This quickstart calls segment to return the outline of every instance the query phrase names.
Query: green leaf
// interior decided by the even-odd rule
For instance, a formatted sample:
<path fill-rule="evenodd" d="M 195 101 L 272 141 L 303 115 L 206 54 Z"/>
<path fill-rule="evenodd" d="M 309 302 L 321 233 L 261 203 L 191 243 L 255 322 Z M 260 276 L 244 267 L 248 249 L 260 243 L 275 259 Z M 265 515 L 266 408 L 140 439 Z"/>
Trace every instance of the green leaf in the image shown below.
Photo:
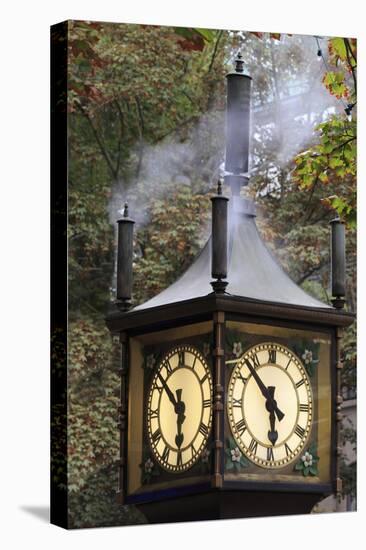
<path fill-rule="evenodd" d="M 207 42 L 211 42 L 214 40 L 216 33 L 216 31 L 212 30 L 199 28 L 195 28 L 195 29 L 198 33 L 202 35 Z"/>
<path fill-rule="evenodd" d="M 335 52 L 342 60 L 346 60 L 347 58 L 347 53 L 345 43 L 343 38 L 337 38 L 339 37 L 330 39 L 330 43 L 332 46 Z"/>
<path fill-rule="evenodd" d="M 310 466 L 309 470 L 310 474 L 314 476 L 318 475 L 318 470 L 316 466 L 315 465 L 311 465 L 313 466 Z"/>

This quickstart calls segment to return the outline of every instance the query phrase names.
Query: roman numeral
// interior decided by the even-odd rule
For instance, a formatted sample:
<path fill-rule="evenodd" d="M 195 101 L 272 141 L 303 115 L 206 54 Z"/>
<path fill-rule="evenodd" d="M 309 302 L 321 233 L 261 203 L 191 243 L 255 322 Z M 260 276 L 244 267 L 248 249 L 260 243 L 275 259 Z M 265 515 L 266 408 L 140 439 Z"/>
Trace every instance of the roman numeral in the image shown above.
<path fill-rule="evenodd" d="M 197 451 L 198 450 L 194 447 L 194 443 L 192 443 L 190 447 L 191 451 L 191 454 L 192 458 L 193 458 Z"/>
<path fill-rule="evenodd" d="M 240 371 L 238 375 L 238 376 L 242 381 L 244 384 L 245 385 L 247 381 L 247 378 L 244 377 Z"/>
<path fill-rule="evenodd" d="M 178 450 L 177 455 L 177 466 L 181 466 L 183 465 L 182 456 L 182 451 L 180 450 Z"/>
<path fill-rule="evenodd" d="M 240 437 L 241 436 L 242 436 L 246 430 L 247 428 L 247 427 L 243 418 L 236 423 L 236 427 L 238 431 Z"/>
<path fill-rule="evenodd" d="M 285 370 L 287 370 L 292 360 L 292 358 L 290 358 L 285 368 Z"/>
<path fill-rule="evenodd" d="M 285 443 L 285 446 L 286 456 L 289 456 L 292 452 L 291 448 L 289 447 L 287 443 Z"/>
<path fill-rule="evenodd" d="M 158 418 L 158 409 L 154 409 L 156 410 L 151 410 L 150 414 L 150 418 L 153 419 Z"/>
<path fill-rule="evenodd" d="M 254 365 L 256 368 L 260 366 L 260 363 L 258 357 L 256 353 L 254 353 L 251 357 Z"/>
<path fill-rule="evenodd" d="M 307 404 L 300 404 L 299 407 L 299 411 L 302 412 L 308 412 L 309 410 L 309 405 Z"/>
<path fill-rule="evenodd" d="M 184 358 L 184 351 L 179 351 L 178 354 L 178 367 L 181 367 L 185 365 Z"/>
<path fill-rule="evenodd" d="M 267 461 L 274 461 L 274 458 L 273 447 L 269 447 L 268 449 L 267 447 Z"/>
<path fill-rule="evenodd" d="M 208 433 L 208 429 L 206 425 L 202 422 L 201 423 L 199 428 L 199 432 L 205 437 L 207 437 Z"/>
<path fill-rule="evenodd" d="M 160 393 L 162 392 L 163 388 L 163 386 L 158 384 L 157 382 L 154 386 L 154 390 L 156 390 Z"/>
<path fill-rule="evenodd" d="M 268 352 L 268 363 L 275 364 L 276 364 L 276 349 L 269 349 Z"/>
<path fill-rule="evenodd" d="M 169 361 L 167 361 L 164 365 L 166 369 L 167 373 L 167 375 L 170 375 L 172 373 L 172 369 L 171 365 Z"/>
<path fill-rule="evenodd" d="M 211 403 L 211 400 L 209 399 L 203 401 L 203 406 L 204 408 L 209 407 L 210 407 Z"/>
<path fill-rule="evenodd" d="M 251 364 L 249 358 L 246 359 L 245 358 L 245 362 L 250 370 L 252 368 L 256 368 L 260 367 L 260 363 L 257 355 L 254 353 L 250 358 L 252 361 L 253 364 Z"/>
<path fill-rule="evenodd" d="M 162 436 L 159 427 L 152 435 L 152 439 L 155 444 L 158 444 Z"/>
<path fill-rule="evenodd" d="M 249 446 L 249 451 L 253 453 L 254 454 L 256 454 L 258 445 L 258 443 L 253 437 Z"/>
<path fill-rule="evenodd" d="M 194 358 L 192 366 L 192 370 L 194 370 L 196 364 L 197 358 L 195 355 Z"/>
<path fill-rule="evenodd" d="M 200 379 L 200 383 L 203 384 L 206 380 L 208 377 L 208 373 L 207 373 Z"/>
<path fill-rule="evenodd" d="M 238 407 L 240 408 L 242 404 L 241 400 L 239 399 L 233 398 L 232 401 L 232 407 Z"/>
<path fill-rule="evenodd" d="M 305 434 L 305 430 L 299 425 L 297 425 L 295 429 L 295 434 L 298 435 L 299 438 L 303 438 L 304 434 Z"/>
<path fill-rule="evenodd" d="M 296 387 L 298 388 L 302 386 L 300 385 L 303 385 L 305 381 L 306 380 L 302 379 L 300 381 L 296 383 Z"/>
<path fill-rule="evenodd" d="M 168 446 L 165 446 L 165 448 L 162 454 L 162 459 L 164 462 L 168 462 L 169 460 L 169 456 L 170 450 Z"/>

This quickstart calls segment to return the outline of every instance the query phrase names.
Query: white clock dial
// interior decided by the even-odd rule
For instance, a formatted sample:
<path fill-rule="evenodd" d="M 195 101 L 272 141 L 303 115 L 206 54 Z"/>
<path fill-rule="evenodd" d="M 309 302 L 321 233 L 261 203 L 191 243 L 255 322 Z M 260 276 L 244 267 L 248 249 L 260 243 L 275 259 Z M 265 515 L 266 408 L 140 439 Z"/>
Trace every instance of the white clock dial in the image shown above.
<path fill-rule="evenodd" d="M 229 382 L 228 393 L 228 418 L 234 438 L 246 457 L 259 466 L 267 468 L 280 468 L 296 460 L 306 443 L 310 434 L 313 416 L 313 401 L 310 380 L 300 359 L 290 350 L 281 344 L 273 343 L 263 343 L 254 346 L 245 352 L 234 368 Z"/>

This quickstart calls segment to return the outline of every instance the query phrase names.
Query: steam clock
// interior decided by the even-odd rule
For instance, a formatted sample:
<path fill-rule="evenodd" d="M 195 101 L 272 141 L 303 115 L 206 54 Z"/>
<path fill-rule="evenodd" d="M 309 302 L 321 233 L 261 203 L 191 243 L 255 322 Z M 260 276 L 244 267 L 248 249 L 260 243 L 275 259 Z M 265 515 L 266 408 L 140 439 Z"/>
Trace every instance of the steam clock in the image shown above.
<path fill-rule="evenodd" d="M 332 221 L 332 307 L 307 294 L 291 280 L 265 246 L 256 227 L 254 203 L 240 196 L 240 190 L 249 183 L 248 167 L 250 96 L 251 78 L 243 73 L 243 60 L 239 53 L 234 71 L 227 75 L 227 94 L 225 188 L 230 188 L 230 197 L 223 196 L 220 182 L 212 202 L 212 235 L 193 264 L 175 283 L 144 304 L 131 308 L 133 223 L 126 208 L 118 224 L 117 302 L 107 318 L 108 328 L 120 338 L 122 353 L 119 419 L 120 442 L 118 502 L 138 505 L 150 522 L 161 522 L 306 513 L 323 497 L 342 491 L 339 472 L 340 380 L 340 348 L 342 329 L 353 322 L 353 316 L 343 310 L 345 289 L 344 227 L 338 219 Z"/>

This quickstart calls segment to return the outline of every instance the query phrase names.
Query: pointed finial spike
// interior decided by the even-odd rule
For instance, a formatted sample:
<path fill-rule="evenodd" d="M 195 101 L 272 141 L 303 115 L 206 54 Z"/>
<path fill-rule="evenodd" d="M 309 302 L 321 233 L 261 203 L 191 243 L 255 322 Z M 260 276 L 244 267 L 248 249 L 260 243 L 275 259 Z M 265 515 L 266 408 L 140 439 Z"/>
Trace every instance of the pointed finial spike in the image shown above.
<path fill-rule="evenodd" d="M 128 209 L 128 204 L 129 203 L 125 202 L 124 207 L 123 215 L 126 219 L 127 218 L 129 214 Z"/>
<path fill-rule="evenodd" d="M 222 195 L 222 184 L 219 178 L 217 185 L 217 193 L 218 195 Z"/>

